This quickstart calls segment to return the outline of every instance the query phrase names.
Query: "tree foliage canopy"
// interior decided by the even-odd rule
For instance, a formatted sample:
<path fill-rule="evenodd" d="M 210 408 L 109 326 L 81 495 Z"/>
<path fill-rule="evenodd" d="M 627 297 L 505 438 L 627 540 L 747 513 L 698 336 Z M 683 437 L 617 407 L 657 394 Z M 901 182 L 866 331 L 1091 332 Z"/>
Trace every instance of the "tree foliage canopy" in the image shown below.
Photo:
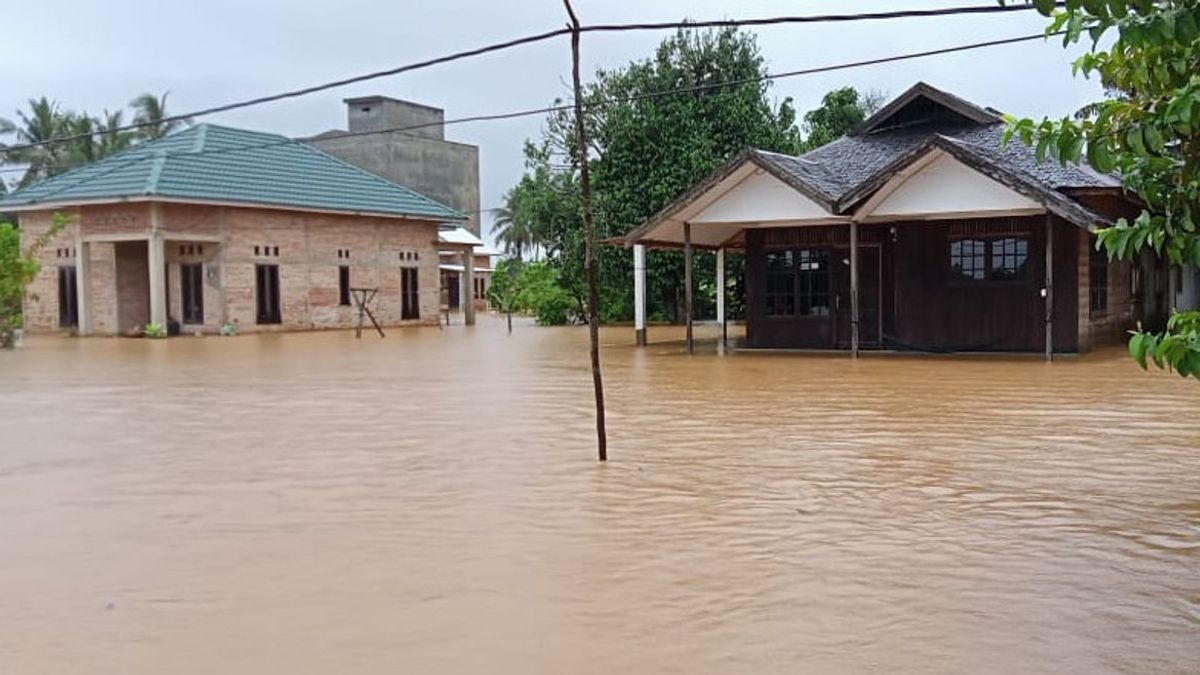
<path fill-rule="evenodd" d="M 764 63 L 753 35 L 733 28 L 707 31 L 681 30 L 664 40 L 650 57 L 616 69 L 599 71 L 585 90 L 585 114 L 589 128 L 589 158 L 598 238 L 621 236 L 643 222 L 738 153 L 750 147 L 795 154 L 811 146 L 802 138 L 792 100 L 772 101 Z M 568 111 L 549 115 L 542 137 L 526 146 L 526 175 L 509 191 L 500 226 L 500 241 L 513 251 L 541 247 L 549 265 L 558 270 L 557 280 L 578 305 L 576 315 L 584 315 L 583 245 L 573 117 Z M 648 308 L 651 318 L 679 319 L 682 300 L 683 259 L 676 253 L 651 251 L 647 259 Z M 633 316 L 632 267 L 628 252 L 606 246 L 600 250 L 601 320 L 626 320 Z M 863 106 L 870 104 L 851 88 L 827 95 L 824 107 L 838 108 L 812 117 L 822 139 L 838 137 L 864 117 Z M 696 253 L 696 283 L 700 289 L 714 289 L 715 267 L 712 254 Z M 701 316 L 713 312 L 713 298 L 702 292 L 695 303 Z M 731 279 L 738 278 L 741 261 L 736 257 L 728 261 Z M 731 314 L 737 316 L 738 303 L 731 303 Z"/>
<path fill-rule="evenodd" d="M 0 117 L 0 137 L 11 136 L 13 146 L 37 144 L 56 138 L 77 137 L 68 142 L 48 144 L 16 150 L 5 150 L 6 145 L 0 142 L 0 164 L 28 167 L 17 186 L 23 187 L 82 165 L 122 151 L 139 142 L 161 137 L 185 123 L 180 121 L 165 122 L 167 94 L 159 96 L 144 94 L 132 100 L 130 106 L 134 112 L 133 123 L 148 125 L 136 131 L 116 131 L 126 124 L 123 111 L 104 111 L 100 116 L 64 109 L 59 103 L 44 96 L 28 100 L 28 111 L 17 111 L 17 123 Z"/>
<path fill-rule="evenodd" d="M 1119 173 L 1125 186 L 1145 207 L 1135 220 L 1122 219 L 1098 235 L 1110 258 L 1132 258 L 1148 247 L 1172 263 L 1200 266 L 1200 89 L 1200 4 L 1195 0 L 1070 0 L 1060 9 L 1053 0 L 1035 0 L 1036 9 L 1052 20 L 1046 33 L 1063 32 L 1063 46 L 1087 39 L 1091 48 L 1074 62 L 1074 73 L 1097 78 L 1112 96 L 1085 108 L 1082 119 L 1041 120 L 1010 119 L 1008 133 L 1037 148 L 1037 155 L 1065 162 L 1079 162 L 1086 158 L 1098 171 Z M 1200 311 L 1173 315 L 1165 333 L 1136 333 L 1130 341 L 1130 351 L 1144 367 L 1148 361 L 1200 379 Z"/>

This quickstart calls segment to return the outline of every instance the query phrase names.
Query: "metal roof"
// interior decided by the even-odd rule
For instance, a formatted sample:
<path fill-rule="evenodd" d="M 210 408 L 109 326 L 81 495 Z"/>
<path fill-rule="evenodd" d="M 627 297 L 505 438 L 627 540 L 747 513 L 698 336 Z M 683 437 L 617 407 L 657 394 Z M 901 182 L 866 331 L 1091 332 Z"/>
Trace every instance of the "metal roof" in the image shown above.
<path fill-rule="evenodd" d="M 466 220 L 464 215 L 421 194 L 363 170 L 315 148 L 280 135 L 207 124 L 200 124 L 29 186 L 0 199 L 0 208 L 71 205 L 105 201 L 160 198 L 189 202 L 230 203 L 452 221 Z"/>
<path fill-rule="evenodd" d="M 484 242 L 467 229 L 461 227 L 457 227 L 452 229 L 443 229 L 438 231 L 438 242 L 442 244 L 462 246 L 482 246 Z"/>

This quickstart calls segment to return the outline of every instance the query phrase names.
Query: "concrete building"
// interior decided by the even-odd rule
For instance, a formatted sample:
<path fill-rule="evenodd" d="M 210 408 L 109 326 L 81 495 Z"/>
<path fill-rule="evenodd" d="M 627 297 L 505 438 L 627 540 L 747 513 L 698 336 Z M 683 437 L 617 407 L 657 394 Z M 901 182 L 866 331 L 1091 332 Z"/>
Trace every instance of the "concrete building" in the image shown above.
<path fill-rule="evenodd" d="M 26 329 L 34 332 L 75 328 L 81 334 L 138 334 L 147 323 L 180 327 L 183 332 L 215 332 L 228 322 L 245 332 L 354 326 L 359 320 L 352 289 L 375 289 L 371 310 L 382 324 L 437 324 L 439 306 L 438 230 L 443 223 L 465 221 L 463 215 L 433 200 L 286 137 L 203 124 L 22 189 L 0 200 L 0 210 L 18 214 L 24 246 L 50 228 L 55 212 L 72 219 L 41 254 L 42 269 L 32 285 L 24 310 Z"/>
<path fill-rule="evenodd" d="M 382 96 L 346 98 L 348 126 L 346 131 L 332 130 L 308 140 L 310 144 L 343 160 L 400 185 L 406 186 L 467 215 L 465 227 L 478 236 L 480 230 L 479 147 L 446 140 L 444 132 L 444 113 L 442 109 Z"/>

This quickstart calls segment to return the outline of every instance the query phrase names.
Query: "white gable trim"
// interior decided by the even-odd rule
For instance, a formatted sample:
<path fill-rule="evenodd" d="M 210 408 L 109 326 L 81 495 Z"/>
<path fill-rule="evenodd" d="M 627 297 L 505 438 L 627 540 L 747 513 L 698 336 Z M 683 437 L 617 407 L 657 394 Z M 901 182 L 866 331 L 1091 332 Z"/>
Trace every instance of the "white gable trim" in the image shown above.
<path fill-rule="evenodd" d="M 826 218 L 831 215 L 822 206 L 761 168 L 755 167 L 753 171 L 725 190 L 686 220 L 696 225 L 708 223 L 758 223 L 776 221 L 800 221 L 818 218 Z"/>
<path fill-rule="evenodd" d="M 897 220 L 930 220 L 975 217 L 996 217 L 1040 214 L 1047 212 L 1044 205 L 979 172 L 940 149 L 932 149 L 890 179 L 854 212 L 854 220 L 861 222 L 885 222 Z"/>

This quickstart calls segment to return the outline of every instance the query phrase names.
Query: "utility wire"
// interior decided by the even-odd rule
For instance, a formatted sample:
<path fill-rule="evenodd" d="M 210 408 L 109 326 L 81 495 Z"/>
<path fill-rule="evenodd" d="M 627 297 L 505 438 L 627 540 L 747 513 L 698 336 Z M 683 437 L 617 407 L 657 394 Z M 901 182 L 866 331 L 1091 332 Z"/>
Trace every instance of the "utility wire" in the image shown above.
<path fill-rule="evenodd" d="M 133 123 L 97 132 L 57 137 L 29 143 L 0 147 L 0 153 L 9 153 L 109 134 L 137 130 L 152 126 L 179 121 L 189 121 L 196 118 L 303 96 L 327 90 L 390 76 L 551 39 L 570 34 L 570 29 L 562 28 L 491 44 L 421 61 L 270 95 L 220 105 L 165 117 L 155 122 Z M 1027 11 L 1035 8 L 1029 4 L 1011 5 L 987 5 L 868 13 L 770 17 L 766 18 L 619 24 L 601 24 L 581 27 L 582 32 L 613 32 L 720 27 L 729 27 L 864 21 L 1005 13 Z"/>
<path fill-rule="evenodd" d="M 1009 38 L 1005 38 L 831 65 L 771 73 L 762 76 L 729 80 L 584 102 L 585 109 L 595 109 L 610 105 L 698 92 L 715 89 L 883 64 L 1050 38 L 1065 33 L 1061 31 L 1049 34 L 1041 33 Z M 413 131 L 430 127 L 485 121 L 496 121 L 572 110 L 572 102 L 555 105 L 500 113 L 475 115 L 436 122 L 357 132 L 342 132 L 327 138 L 340 139 Z M 166 157 L 178 158 L 240 152 L 321 140 L 320 137 L 298 137 L 263 143 L 208 150 L 167 153 Z M 125 164 L 118 165 L 119 168 L 141 161 L 158 157 L 160 153 L 142 153 Z M 25 169 L 13 168 L 0 171 Z"/>

